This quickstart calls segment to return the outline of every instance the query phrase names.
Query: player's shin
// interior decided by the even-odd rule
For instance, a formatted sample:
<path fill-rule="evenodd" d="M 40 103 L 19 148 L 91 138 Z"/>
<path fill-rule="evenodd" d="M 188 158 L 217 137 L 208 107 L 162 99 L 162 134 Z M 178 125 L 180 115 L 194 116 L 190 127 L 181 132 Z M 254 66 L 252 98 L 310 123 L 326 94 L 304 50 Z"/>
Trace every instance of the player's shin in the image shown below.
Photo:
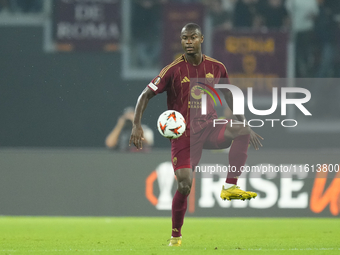
<path fill-rule="evenodd" d="M 188 195 L 184 195 L 182 194 L 177 190 L 174 196 L 172 204 L 172 236 L 175 237 L 180 237 L 181 235 L 181 228 L 183 224 L 184 218 L 185 213 L 187 208 L 187 199 Z"/>
<path fill-rule="evenodd" d="M 226 181 L 227 184 L 236 185 L 237 183 L 238 178 L 241 174 L 241 167 L 245 165 L 247 157 L 247 152 L 249 144 L 250 136 L 251 135 L 243 135 L 235 138 L 230 149 L 229 156 L 229 162 L 228 175 Z"/>
<path fill-rule="evenodd" d="M 243 135 L 234 139 L 232 146 L 229 153 L 229 161 L 230 165 L 228 169 L 228 174 L 225 185 L 223 185 L 220 197 L 224 200 L 231 200 L 236 199 L 243 200 L 247 199 L 249 200 L 256 197 L 257 195 L 255 192 L 245 191 L 236 186 L 238 178 L 241 174 L 242 165 L 244 167 L 247 157 L 247 153 L 250 137 L 250 135 Z"/>

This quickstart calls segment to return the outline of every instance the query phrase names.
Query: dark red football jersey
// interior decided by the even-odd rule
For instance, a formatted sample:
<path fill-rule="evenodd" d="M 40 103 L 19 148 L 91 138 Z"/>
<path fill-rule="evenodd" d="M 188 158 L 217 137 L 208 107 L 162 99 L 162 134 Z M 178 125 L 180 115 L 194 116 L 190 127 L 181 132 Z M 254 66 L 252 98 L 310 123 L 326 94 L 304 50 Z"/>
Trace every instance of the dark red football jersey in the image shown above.
<path fill-rule="evenodd" d="M 149 83 L 148 87 L 157 94 L 167 91 L 167 105 L 169 110 L 175 110 L 181 113 L 186 120 L 188 131 L 190 128 L 190 123 L 196 118 L 202 119 L 209 118 L 218 118 L 214 106 L 214 101 L 208 94 L 207 98 L 207 111 L 206 115 L 201 115 L 201 100 L 202 94 L 207 94 L 206 91 L 210 91 L 211 94 L 215 94 L 211 90 L 216 83 L 218 83 L 220 78 L 228 78 L 227 70 L 222 63 L 203 54 L 203 61 L 197 66 L 191 65 L 186 59 L 184 53 L 183 55 L 161 70 L 160 74 Z M 204 83 L 202 83 L 202 79 L 204 79 Z"/>

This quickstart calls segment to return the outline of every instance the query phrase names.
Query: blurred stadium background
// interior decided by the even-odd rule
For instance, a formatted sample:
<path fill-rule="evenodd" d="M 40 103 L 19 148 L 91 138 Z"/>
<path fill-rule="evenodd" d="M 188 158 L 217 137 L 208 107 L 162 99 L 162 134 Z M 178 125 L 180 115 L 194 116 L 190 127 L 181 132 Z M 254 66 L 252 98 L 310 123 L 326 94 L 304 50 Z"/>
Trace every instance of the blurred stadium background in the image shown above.
<path fill-rule="evenodd" d="M 313 97 L 306 106 L 314 116 L 306 117 L 296 108 L 291 108 L 286 119 L 296 119 L 300 124 L 294 128 L 284 128 L 279 124 L 273 128 L 268 124 L 255 130 L 265 138 L 264 148 L 259 152 L 250 151 L 247 164 L 254 165 L 263 163 L 308 165 L 325 164 L 339 165 L 340 123 L 339 99 L 340 93 L 340 0 L 330 0 L 116 0 L 0 0 L 0 7 L 0 103 L 1 107 L 0 144 L 0 215 L 43 215 L 170 216 L 171 195 L 175 188 L 172 176 L 169 141 L 158 135 L 155 123 L 159 114 L 166 109 L 166 95 L 161 95 L 150 101 L 142 122 L 150 128 L 150 139 L 154 143 L 143 153 L 136 153 L 126 148 L 130 125 L 126 122 L 117 148 L 107 149 L 104 141 L 128 106 L 134 106 L 140 93 L 160 69 L 181 53 L 179 36 L 181 27 L 187 22 L 195 22 L 201 25 L 205 38 L 203 52 L 224 62 L 232 79 L 248 78 L 256 93 L 255 104 L 266 109 L 271 106 L 271 90 L 278 80 L 288 85 L 309 88 Z M 328 178 L 326 183 L 318 182 L 310 172 L 285 178 L 269 174 L 256 179 L 244 178 L 241 183 L 259 192 L 259 198 L 251 202 L 222 204 L 217 198 L 223 176 L 211 178 L 196 178 L 195 189 L 189 200 L 189 216 L 224 216 L 227 209 L 229 216 L 339 216 L 340 204 L 340 186 L 337 178 Z M 207 154 L 207 161 L 227 164 L 225 152 Z M 278 110 L 270 118 L 283 120 Z M 227 110 L 218 108 L 219 114 L 229 116 Z M 264 79 L 265 83 L 256 83 L 257 79 Z M 246 117 L 258 119 L 247 112 Z M 129 192 L 125 187 L 135 187 Z"/>

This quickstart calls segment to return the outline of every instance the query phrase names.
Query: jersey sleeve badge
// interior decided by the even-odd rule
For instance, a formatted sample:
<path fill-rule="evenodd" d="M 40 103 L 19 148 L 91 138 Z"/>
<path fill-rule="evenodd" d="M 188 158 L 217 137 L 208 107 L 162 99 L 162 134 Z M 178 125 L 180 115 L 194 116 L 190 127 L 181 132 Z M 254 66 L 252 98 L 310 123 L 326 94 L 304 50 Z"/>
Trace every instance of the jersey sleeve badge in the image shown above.
<path fill-rule="evenodd" d="M 153 84 L 156 86 L 158 86 L 159 82 L 160 84 L 161 78 L 160 76 L 157 76 L 154 81 Z"/>
<path fill-rule="evenodd" d="M 154 91 L 155 91 L 159 88 L 156 86 L 160 83 L 161 79 L 160 75 L 159 77 L 158 75 L 154 80 L 154 81 L 149 83 L 148 86 L 150 88 Z"/>

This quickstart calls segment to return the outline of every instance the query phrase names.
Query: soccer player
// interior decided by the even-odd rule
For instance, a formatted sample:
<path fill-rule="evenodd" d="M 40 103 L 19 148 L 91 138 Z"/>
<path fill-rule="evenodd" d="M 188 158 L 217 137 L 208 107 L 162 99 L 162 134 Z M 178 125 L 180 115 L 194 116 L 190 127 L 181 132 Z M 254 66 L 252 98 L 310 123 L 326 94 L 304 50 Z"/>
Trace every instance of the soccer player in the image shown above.
<path fill-rule="evenodd" d="M 149 100 L 156 95 L 165 91 L 167 92 L 167 99 L 168 109 L 178 111 L 185 117 L 187 125 L 185 133 L 177 139 L 171 139 L 172 162 L 176 177 L 178 187 L 172 202 L 172 233 L 169 246 L 180 246 L 182 242 L 181 229 L 187 207 L 187 198 L 190 192 L 194 169 L 198 164 L 203 149 L 218 149 L 227 148 L 231 145 L 229 156 L 230 169 L 234 168 L 238 171 L 230 171 L 222 188 L 221 195 L 222 200 L 242 199 L 240 200 L 255 198 L 257 193 L 244 191 L 236 186 L 238 178 L 241 174 L 241 168 L 246 162 L 248 146 L 250 142 L 257 151 L 262 144 L 259 139 L 263 139 L 248 126 L 231 124 L 213 126 L 213 119 L 218 119 L 215 109 L 209 103 L 206 115 L 194 116 L 190 111 L 190 104 L 198 105 L 190 87 L 190 79 L 201 78 L 228 78 L 227 70 L 221 62 L 202 54 L 201 45 L 204 39 L 200 27 L 193 23 L 187 23 L 181 31 L 181 43 L 185 53 L 163 69 L 158 76 L 154 78 L 142 92 L 137 101 L 135 115 L 130 140 L 138 149 L 142 149 L 143 131 L 141 124 L 141 119 Z M 232 110 L 233 104 L 232 93 L 228 90 L 222 90 L 223 94 L 228 105 Z M 237 119 L 242 122 L 246 120 L 243 115 L 237 115 Z"/>

